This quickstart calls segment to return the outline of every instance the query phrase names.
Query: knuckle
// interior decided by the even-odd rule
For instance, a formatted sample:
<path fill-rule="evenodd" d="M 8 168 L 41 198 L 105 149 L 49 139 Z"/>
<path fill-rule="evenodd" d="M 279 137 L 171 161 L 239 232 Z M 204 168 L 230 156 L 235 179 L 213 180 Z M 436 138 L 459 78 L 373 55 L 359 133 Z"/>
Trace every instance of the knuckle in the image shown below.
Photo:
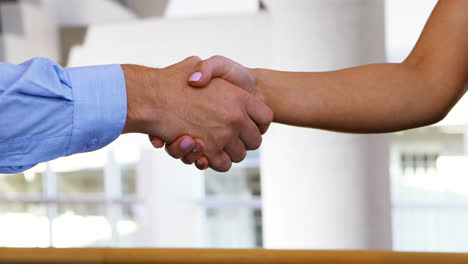
<path fill-rule="evenodd" d="M 221 167 L 219 169 L 220 172 L 225 172 L 229 171 L 232 165 L 232 162 L 230 161 L 224 161 L 221 165 Z"/>
<path fill-rule="evenodd" d="M 261 128 L 262 132 L 266 132 L 266 131 L 270 125 L 273 121 L 274 117 L 274 114 L 272 110 L 268 108 L 267 109 L 263 115 L 262 113 L 262 117 L 259 121 L 258 119 L 258 126 Z"/>
<path fill-rule="evenodd" d="M 225 159 L 222 157 L 216 157 L 211 163 L 211 165 L 213 169 L 219 172 L 225 172 L 229 170 L 232 164 L 230 160 Z"/>
<path fill-rule="evenodd" d="M 266 125 L 262 127 L 261 126 L 261 130 L 262 136 L 264 134 L 269 130 L 270 126 L 271 125 Z"/>
<path fill-rule="evenodd" d="M 266 125 L 270 125 L 271 121 L 272 123 L 274 119 L 274 112 L 269 108 L 268 107 L 267 116 L 267 120 Z"/>
<path fill-rule="evenodd" d="M 262 141 L 262 137 L 260 136 L 258 137 L 256 137 L 255 140 L 254 139 L 248 147 L 248 150 L 254 150 L 258 149 L 261 145 Z"/>
<path fill-rule="evenodd" d="M 247 156 L 247 152 L 244 152 L 242 156 L 241 155 L 241 159 L 237 162 L 242 162 L 246 157 Z"/>
<path fill-rule="evenodd" d="M 232 129 L 228 129 L 224 131 L 222 135 L 222 142 L 226 143 L 232 141 L 233 137 L 234 139 L 235 134 L 233 130 Z"/>
<path fill-rule="evenodd" d="M 218 172 L 223 172 L 221 166 L 219 164 L 215 163 L 212 164 L 212 169 Z"/>
<path fill-rule="evenodd" d="M 197 69 L 201 71 L 205 70 L 209 67 L 207 67 L 209 64 L 208 60 L 202 60 L 201 62 L 200 60 L 196 66 Z"/>
<path fill-rule="evenodd" d="M 233 162 L 238 163 L 244 160 L 247 154 L 247 153 L 248 152 L 244 151 L 241 153 L 236 157 L 234 157 L 236 158 L 232 160 Z"/>
<path fill-rule="evenodd" d="M 225 145 L 228 141 L 228 135 L 223 131 L 219 131 L 215 136 L 214 134 L 213 140 L 214 140 L 213 144 L 209 146 L 209 150 L 208 152 L 210 153 L 222 151 Z"/>
<path fill-rule="evenodd" d="M 230 124 L 235 124 L 235 125 L 239 124 L 243 122 L 245 118 L 244 119 L 244 114 L 240 111 L 232 111 L 227 114 L 227 120 L 228 120 Z"/>
<path fill-rule="evenodd" d="M 269 113 L 268 115 L 259 125 L 259 126 L 261 129 L 262 134 L 265 133 L 266 133 L 270 126 L 273 121 L 273 116 L 272 111 L 270 115 Z"/>

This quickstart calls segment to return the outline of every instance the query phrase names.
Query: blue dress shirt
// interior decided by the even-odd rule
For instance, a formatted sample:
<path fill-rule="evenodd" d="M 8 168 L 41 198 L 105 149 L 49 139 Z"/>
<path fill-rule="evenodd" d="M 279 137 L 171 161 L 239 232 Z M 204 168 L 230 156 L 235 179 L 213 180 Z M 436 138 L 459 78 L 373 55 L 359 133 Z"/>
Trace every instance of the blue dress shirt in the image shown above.
<path fill-rule="evenodd" d="M 18 65 L 0 63 L 0 173 L 17 173 L 30 168 L 39 163 L 74 154 L 96 150 L 105 146 L 115 140 L 120 134 L 125 124 L 127 108 L 126 89 L 124 75 L 120 65 L 113 65 L 67 68 L 63 68 L 49 59 L 41 58 L 36 58 Z"/>

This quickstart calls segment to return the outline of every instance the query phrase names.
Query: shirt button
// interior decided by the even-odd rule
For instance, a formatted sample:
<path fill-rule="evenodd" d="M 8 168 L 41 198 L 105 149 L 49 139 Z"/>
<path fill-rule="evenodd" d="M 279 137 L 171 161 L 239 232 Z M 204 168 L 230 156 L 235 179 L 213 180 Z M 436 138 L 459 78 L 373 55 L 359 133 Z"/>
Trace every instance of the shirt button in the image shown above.
<path fill-rule="evenodd" d="M 88 145 L 87 143 L 88 148 L 95 148 L 98 144 L 98 140 L 97 138 L 93 138 L 89 140 Z"/>

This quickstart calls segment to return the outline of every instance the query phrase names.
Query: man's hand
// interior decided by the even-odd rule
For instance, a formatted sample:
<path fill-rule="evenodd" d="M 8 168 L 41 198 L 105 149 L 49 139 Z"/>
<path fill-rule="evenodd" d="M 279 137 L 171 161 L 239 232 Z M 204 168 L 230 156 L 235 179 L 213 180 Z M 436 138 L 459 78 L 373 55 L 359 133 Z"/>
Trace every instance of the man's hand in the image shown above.
<path fill-rule="evenodd" d="M 183 135 L 190 135 L 201 140 L 202 148 L 200 152 L 206 147 L 205 156 L 211 167 L 218 171 L 228 171 L 233 162 L 241 162 L 245 157 L 246 151 L 258 148 L 261 143 L 261 132 L 258 127 L 268 127 L 273 118 L 271 110 L 257 97 L 253 96 L 236 86 L 222 79 L 214 79 L 202 89 L 193 89 L 186 83 L 200 59 L 193 56 L 179 63 L 163 69 L 155 69 L 132 65 L 122 65 L 126 79 L 128 104 L 127 122 L 124 129 L 124 133 L 136 132 L 148 134 L 158 138 L 165 142 L 174 142 L 179 145 L 167 146 L 168 153 L 177 159 L 184 155 L 184 160 L 189 163 L 185 156 L 193 157 L 200 156 L 199 152 L 193 153 L 193 149 L 196 145 L 196 140 L 176 139 Z M 155 142 L 156 147 L 161 145 Z M 187 153 L 188 148 L 191 152 Z"/>
<path fill-rule="evenodd" d="M 261 91 L 257 86 L 254 71 L 247 68 L 231 60 L 221 56 L 214 56 L 208 59 L 198 62 L 193 70 L 193 73 L 189 79 L 189 83 L 194 87 L 202 88 L 209 84 L 213 78 L 221 78 L 243 89 L 263 101 L 264 97 Z M 182 155 L 182 161 L 187 164 L 195 163 L 196 167 L 202 170 L 209 167 L 208 160 L 197 151 L 198 155 L 195 155 L 192 151 L 192 149 L 188 149 L 185 155 Z M 185 136 L 166 146 L 166 151 L 173 156 L 177 156 L 180 151 L 180 144 L 184 138 L 187 141 L 196 142 L 201 145 L 205 143 L 199 139 L 194 139 L 189 136 Z M 158 137 L 150 136 L 150 140 L 155 148 L 162 148 L 164 145 L 164 141 Z M 258 123 L 261 133 L 263 134 L 267 131 L 269 124 L 262 126 Z"/>

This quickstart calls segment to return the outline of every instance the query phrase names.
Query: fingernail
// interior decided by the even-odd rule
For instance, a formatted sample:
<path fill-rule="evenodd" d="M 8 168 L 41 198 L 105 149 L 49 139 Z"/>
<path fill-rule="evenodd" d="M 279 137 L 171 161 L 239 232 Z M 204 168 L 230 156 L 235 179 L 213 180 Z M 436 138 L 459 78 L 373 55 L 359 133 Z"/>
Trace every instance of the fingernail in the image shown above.
<path fill-rule="evenodd" d="M 158 148 L 157 141 L 156 140 L 152 140 L 151 142 L 153 146 L 153 147 Z"/>
<path fill-rule="evenodd" d="M 193 145 L 193 144 L 192 140 L 191 140 L 187 138 L 185 138 L 180 144 L 180 148 L 182 151 L 186 151 L 192 147 Z"/>
<path fill-rule="evenodd" d="M 195 163 L 195 165 L 198 167 L 196 168 L 202 169 L 203 167 L 203 163 L 199 160 L 198 159 Z"/>
<path fill-rule="evenodd" d="M 194 149 L 193 147 L 193 152 L 196 153 L 200 152 L 201 150 L 202 152 L 203 146 L 200 142 L 197 141 L 195 144 Z"/>
<path fill-rule="evenodd" d="M 202 77 L 202 73 L 200 72 L 196 72 L 192 74 L 189 80 L 190 81 L 194 82 L 198 82 Z"/>

